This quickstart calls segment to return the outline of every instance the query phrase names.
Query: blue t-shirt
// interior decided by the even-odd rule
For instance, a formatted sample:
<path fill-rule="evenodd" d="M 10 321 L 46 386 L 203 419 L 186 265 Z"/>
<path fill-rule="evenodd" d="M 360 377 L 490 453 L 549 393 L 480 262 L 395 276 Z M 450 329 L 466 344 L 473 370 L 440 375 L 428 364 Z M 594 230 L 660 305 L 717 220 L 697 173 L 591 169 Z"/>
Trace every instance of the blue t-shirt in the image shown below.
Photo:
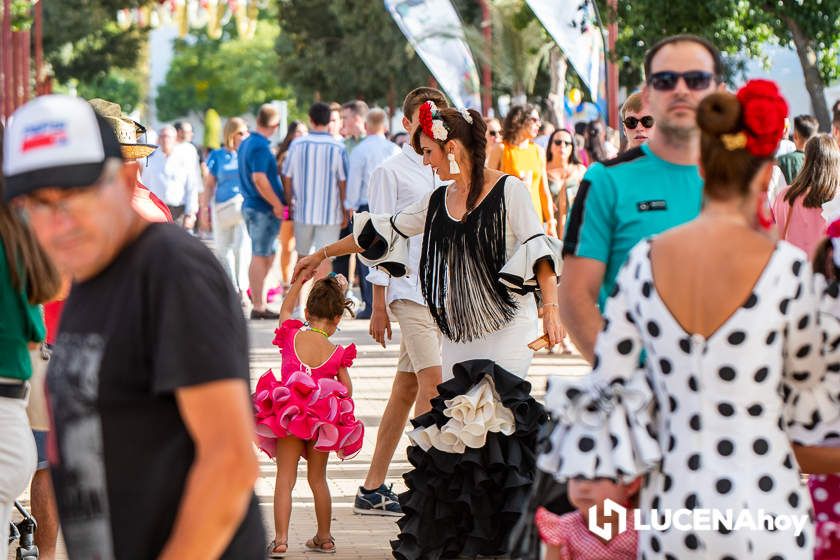
<path fill-rule="evenodd" d="M 244 199 L 243 208 L 251 208 L 268 213 L 272 212 L 272 207 L 259 193 L 251 177 L 251 173 L 260 172 L 265 173 L 275 193 L 284 204 L 286 203 L 283 188 L 279 180 L 277 167 L 275 158 L 270 149 L 270 141 L 257 132 L 253 132 L 239 145 L 238 152 L 240 186 Z"/>
<path fill-rule="evenodd" d="M 607 265 L 599 296 L 599 306 L 602 312 L 607 298 L 614 286 L 616 277 L 632 248 L 641 240 L 687 222 L 697 217 L 701 209 L 703 184 L 696 165 L 677 165 L 657 157 L 645 143 L 640 148 L 632 149 L 612 160 L 592 165 L 584 176 L 571 209 L 564 237 L 563 254 L 595 259 Z"/>
<path fill-rule="evenodd" d="M 216 187 L 214 199 L 216 203 L 222 203 L 241 193 L 240 184 L 240 177 L 238 167 L 238 159 L 237 152 L 223 148 L 212 151 L 208 158 L 207 163 L 208 170 L 216 180 Z"/>

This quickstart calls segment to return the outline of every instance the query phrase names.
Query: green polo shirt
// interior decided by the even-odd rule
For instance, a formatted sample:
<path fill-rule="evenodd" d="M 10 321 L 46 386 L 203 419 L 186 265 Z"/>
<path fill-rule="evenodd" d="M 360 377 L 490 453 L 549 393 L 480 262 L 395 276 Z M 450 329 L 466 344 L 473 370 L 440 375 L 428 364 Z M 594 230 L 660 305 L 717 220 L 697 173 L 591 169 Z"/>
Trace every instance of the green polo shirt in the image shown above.
<path fill-rule="evenodd" d="M 606 270 L 599 296 L 599 306 L 603 313 L 603 306 L 614 285 L 616 276 L 632 248 L 641 240 L 687 222 L 697 217 L 701 209 L 703 184 L 696 165 L 679 165 L 668 162 L 656 156 L 646 144 L 622 154 L 613 160 L 592 165 L 585 174 L 571 209 L 564 237 L 563 254 L 595 259 L 606 264 Z"/>
<path fill-rule="evenodd" d="M 783 174 L 788 185 L 792 184 L 794 180 L 799 173 L 804 164 L 804 152 L 798 150 L 793 152 L 783 155 L 778 158 L 777 162 Z"/>
<path fill-rule="evenodd" d="M 5 251 L 4 244 L 0 240 L 0 318 L 0 377 L 28 380 L 32 373 L 28 342 L 41 342 L 46 334 L 40 306 L 29 304 L 23 291 L 14 291 Z"/>

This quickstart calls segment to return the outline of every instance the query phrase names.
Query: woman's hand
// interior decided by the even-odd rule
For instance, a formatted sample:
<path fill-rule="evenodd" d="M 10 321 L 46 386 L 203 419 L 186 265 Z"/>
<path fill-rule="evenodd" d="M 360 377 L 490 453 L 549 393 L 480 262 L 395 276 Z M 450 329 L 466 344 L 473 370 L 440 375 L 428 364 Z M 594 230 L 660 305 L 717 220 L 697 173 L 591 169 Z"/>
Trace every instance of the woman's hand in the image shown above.
<path fill-rule="evenodd" d="M 544 332 L 549 338 L 549 348 L 552 348 L 561 342 L 563 338 L 562 326 L 559 315 L 559 309 L 556 304 L 546 304 L 543 308 L 543 313 L 542 317 L 543 321 L 543 328 Z"/>
<path fill-rule="evenodd" d="M 299 259 L 298 258 L 292 277 L 292 282 L 295 283 L 299 281 L 305 282 L 314 277 L 317 270 L 324 258 L 322 252 L 317 252 Z"/>

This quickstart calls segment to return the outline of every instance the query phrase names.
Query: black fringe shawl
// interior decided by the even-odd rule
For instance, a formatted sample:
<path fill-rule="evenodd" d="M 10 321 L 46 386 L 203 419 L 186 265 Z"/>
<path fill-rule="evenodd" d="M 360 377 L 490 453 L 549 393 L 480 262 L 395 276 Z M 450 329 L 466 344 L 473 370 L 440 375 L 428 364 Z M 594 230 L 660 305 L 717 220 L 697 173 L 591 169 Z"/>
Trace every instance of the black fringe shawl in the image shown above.
<path fill-rule="evenodd" d="M 509 290 L 498 281 L 499 273 L 506 261 L 505 234 L 506 230 L 505 181 L 507 176 L 503 176 L 480 203 L 469 213 L 464 221 L 456 221 L 449 217 L 445 204 L 447 187 L 440 187 L 433 193 L 428 206 L 420 265 L 422 290 L 430 312 L 442 333 L 453 342 L 470 342 L 502 328 L 514 318 L 519 305 Z"/>

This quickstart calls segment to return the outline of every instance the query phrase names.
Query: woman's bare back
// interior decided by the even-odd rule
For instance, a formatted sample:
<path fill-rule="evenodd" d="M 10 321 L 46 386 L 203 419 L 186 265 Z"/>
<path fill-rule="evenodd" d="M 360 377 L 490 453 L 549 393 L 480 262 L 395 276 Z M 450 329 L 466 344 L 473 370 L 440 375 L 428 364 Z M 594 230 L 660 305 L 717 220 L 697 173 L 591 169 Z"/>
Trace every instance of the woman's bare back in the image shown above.
<path fill-rule="evenodd" d="M 690 223 L 660 235 L 651 244 L 651 260 L 655 289 L 675 320 L 690 334 L 698 334 L 706 338 L 713 334 L 742 306 L 747 303 L 755 286 L 774 252 L 775 244 L 770 238 L 742 224 L 718 219 L 701 217 Z"/>

